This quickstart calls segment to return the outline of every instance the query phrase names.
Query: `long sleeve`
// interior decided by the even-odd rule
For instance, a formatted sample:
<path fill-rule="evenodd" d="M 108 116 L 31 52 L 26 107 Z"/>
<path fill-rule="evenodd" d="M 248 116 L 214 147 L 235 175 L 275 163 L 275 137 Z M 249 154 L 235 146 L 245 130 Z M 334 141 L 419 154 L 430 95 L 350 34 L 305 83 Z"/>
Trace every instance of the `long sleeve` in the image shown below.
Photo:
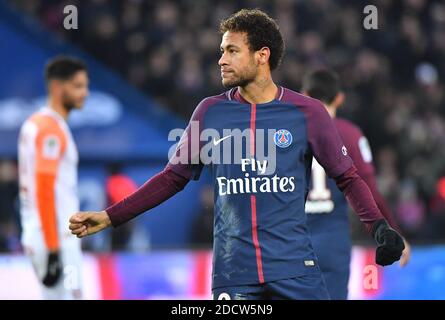
<path fill-rule="evenodd" d="M 144 212 L 159 205 L 183 189 L 190 180 L 176 173 L 171 168 L 167 168 L 150 179 L 142 186 L 132 194 L 121 201 L 107 208 L 106 210 L 114 227 L 118 226 L 130 220 Z"/>
<path fill-rule="evenodd" d="M 35 142 L 36 146 L 35 165 L 36 200 L 45 244 L 48 250 L 58 250 L 60 245 L 58 230 L 58 214 L 57 209 L 56 186 L 59 175 L 60 161 L 64 154 L 66 147 L 66 138 L 63 132 L 55 121 L 47 117 L 41 117 L 36 120 L 38 131 Z"/>
<path fill-rule="evenodd" d="M 384 219 L 377 206 L 369 188 L 363 180 L 357 173 L 357 170 L 353 163 L 348 150 L 344 144 L 334 123 L 322 104 L 318 100 L 312 99 L 311 104 L 302 109 L 305 113 L 308 125 L 308 138 L 312 153 L 325 170 L 328 175 L 335 180 L 338 187 L 344 194 L 349 203 L 358 215 L 368 231 L 370 232 L 375 221 Z"/>
<path fill-rule="evenodd" d="M 335 178 L 336 183 L 338 187 L 344 194 L 349 203 L 364 224 L 368 232 L 371 232 L 373 223 L 379 220 L 384 219 L 375 201 L 369 188 L 365 182 L 357 173 L 355 166 L 353 166 L 343 174 Z"/>
<path fill-rule="evenodd" d="M 352 123 L 346 120 L 336 118 L 334 121 L 342 139 L 357 170 L 357 174 L 363 179 L 369 188 L 376 203 L 380 211 L 392 228 L 400 232 L 400 229 L 397 224 L 383 197 L 377 187 L 375 171 L 371 149 L 368 141 L 360 129 Z"/>
<path fill-rule="evenodd" d="M 367 174 L 365 175 L 361 175 L 361 176 L 368 186 L 379 209 L 382 214 L 388 222 L 392 228 L 399 232 L 400 234 L 400 229 L 396 221 L 395 220 L 393 215 L 380 192 L 379 192 L 374 174 Z"/>

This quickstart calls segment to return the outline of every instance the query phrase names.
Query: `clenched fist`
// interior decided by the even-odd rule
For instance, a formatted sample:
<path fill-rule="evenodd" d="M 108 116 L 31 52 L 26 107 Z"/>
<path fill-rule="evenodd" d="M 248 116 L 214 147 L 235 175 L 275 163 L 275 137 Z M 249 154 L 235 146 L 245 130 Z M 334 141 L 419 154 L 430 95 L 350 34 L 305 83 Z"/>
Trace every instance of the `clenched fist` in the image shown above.
<path fill-rule="evenodd" d="M 111 221 L 106 211 L 94 212 L 89 211 L 87 212 L 79 212 L 70 217 L 70 221 L 69 228 L 72 234 L 77 236 L 79 238 L 94 234 L 110 226 L 111 225 Z"/>

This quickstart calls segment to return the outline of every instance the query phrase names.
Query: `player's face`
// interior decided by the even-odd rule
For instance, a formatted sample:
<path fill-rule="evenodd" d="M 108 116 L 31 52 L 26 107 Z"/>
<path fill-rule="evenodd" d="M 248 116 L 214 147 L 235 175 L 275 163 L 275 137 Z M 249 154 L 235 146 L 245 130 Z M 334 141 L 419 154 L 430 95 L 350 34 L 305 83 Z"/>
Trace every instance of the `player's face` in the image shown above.
<path fill-rule="evenodd" d="M 222 84 L 226 87 L 234 87 L 239 86 L 244 87 L 254 80 L 258 73 L 258 64 L 255 60 L 255 53 L 250 50 L 248 44 L 247 33 L 235 32 L 226 31 L 223 36 L 220 48 L 221 52 L 221 57 L 218 63 L 220 65 L 221 69 Z"/>
<path fill-rule="evenodd" d="M 88 88 L 88 83 L 89 81 L 87 73 L 84 71 L 78 71 L 74 76 L 67 80 L 62 83 L 62 102 L 64 106 L 67 110 L 76 109 L 80 109 L 83 105 L 85 100 L 89 93 Z"/>

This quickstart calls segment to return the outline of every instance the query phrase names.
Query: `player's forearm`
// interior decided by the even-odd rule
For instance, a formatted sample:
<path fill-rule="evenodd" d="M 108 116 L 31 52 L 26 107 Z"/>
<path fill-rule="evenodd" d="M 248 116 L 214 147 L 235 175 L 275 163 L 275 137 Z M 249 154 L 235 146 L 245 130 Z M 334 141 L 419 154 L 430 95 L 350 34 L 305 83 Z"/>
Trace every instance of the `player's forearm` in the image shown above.
<path fill-rule="evenodd" d="M 343 192 L 349 203 L 360 219 L 365 225 L 366 229 L 371 232 L 373 223 L 379 220 L 384 219 L 375 201 L 369 188 L 362 178 L 357 173 L 355 166 L 353 166 L 343 174 L 335 179 L 338 187 Z"/>
<path fill-rule="evenodd" d="M 394 218 L 394 217 L 380 192 L 378 190 L 376 180 L 374 174 L 366 174 L 368 175 L 363 175 L 361 176 L 368 186 L 379 209 L 382 214 L 388 222 L 391 227 L 400 233 L 400 229 L 397 223 Z"/>
<path fill-rule="evenodd" d="M 59 249 L 59 241 L 57 227 L 56 203 L 55 198 L 55 182 L 56 178 L 53 174 L 40 173 L 36 173 L 36 188 L 37 206 L 39 213 L 41 225 L 46 246 L 49 251 L 54 252 Z"/>
<path fill-rule="evenodd" d="M 110 218 L 112 225 L 115 227 L 128 221 L 142 213 L 162 203 L 183 189 L 189 180 L 177 174 L 172 169 L 167 168 L 153 177 L 131 195 L 106 209 L 106 211 Z"/>

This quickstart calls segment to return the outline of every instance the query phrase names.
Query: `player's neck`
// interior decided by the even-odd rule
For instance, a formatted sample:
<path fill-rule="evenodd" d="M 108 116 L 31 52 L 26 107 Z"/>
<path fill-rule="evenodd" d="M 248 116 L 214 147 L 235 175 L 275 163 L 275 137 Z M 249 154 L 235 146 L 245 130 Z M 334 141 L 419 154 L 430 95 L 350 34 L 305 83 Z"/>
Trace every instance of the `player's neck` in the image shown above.
<path fill-rule="evenodd" d="M 250 103 L 254 104 L 258 104 L 267 103 L 272 101 L 276 98 L 278 90 L 277 85 L 273 81 L 271 77 L 262 77 L 264 78 L 259 78 L 254 81 L 243 87 L 239 87 L 239 92 L 244 99 Z"/>
<path fill-rule="evenodd" d="M 69 111 L 67 110 L 66 109 L 61 102 L 56 101 L 55 99 L 49 98 L 49 108 L 50 108 L 57 113 L 66 121 L 68 117 Z"/>

